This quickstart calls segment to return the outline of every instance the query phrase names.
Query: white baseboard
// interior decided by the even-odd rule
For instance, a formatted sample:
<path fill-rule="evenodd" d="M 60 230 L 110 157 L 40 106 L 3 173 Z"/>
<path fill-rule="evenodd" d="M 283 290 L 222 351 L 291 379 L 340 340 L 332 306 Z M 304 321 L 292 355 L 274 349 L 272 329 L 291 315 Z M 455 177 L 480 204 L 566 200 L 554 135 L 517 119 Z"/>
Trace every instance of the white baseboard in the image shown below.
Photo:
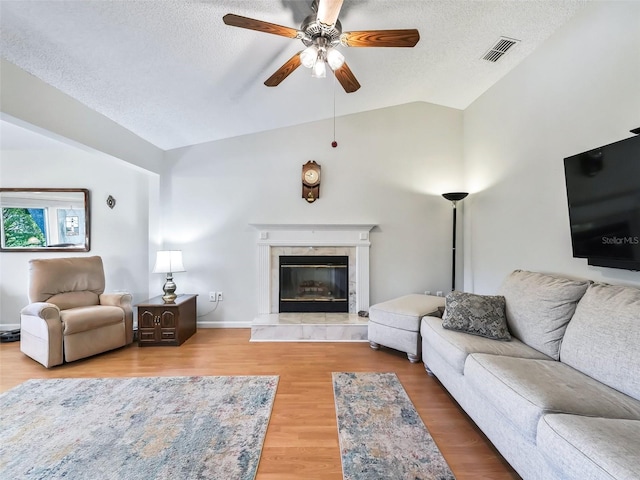
<path fill-rule="evenodd" d="M 205 329 L 210 328 L 251 328 L 252 322 L 197 322 L 197 327 Z M 0 324 L 0 332 L 13 330 L 20 329 L 20 324 Z"/>
<path fill-rule="evenodd" d="M 251 328 L 253 322 L 197 322 L 197 327 L 202 329 L 215 328 Z"/>
<path fill-rule="evenodd" d="M 19 329 L 21 328 L 20 324 L 0 324 L 0 331 L 9 331 Z"/>

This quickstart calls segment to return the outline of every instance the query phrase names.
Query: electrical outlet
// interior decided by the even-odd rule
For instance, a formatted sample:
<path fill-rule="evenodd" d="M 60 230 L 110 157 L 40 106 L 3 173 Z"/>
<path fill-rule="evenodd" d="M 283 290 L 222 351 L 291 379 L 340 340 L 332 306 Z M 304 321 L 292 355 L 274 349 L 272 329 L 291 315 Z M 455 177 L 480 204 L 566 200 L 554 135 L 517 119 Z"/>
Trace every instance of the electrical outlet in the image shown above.
<path fill-rule="evenodd" d="M 443 292 L 441 291 L 437 291 L 436 294 L 438 297 L 442 297 L 443 296 Z"/>
<path fill-rule="evenodd" d="M 209 301 L 212 302 L 216 302 L 217 300 L 217 292 L 209 292 Z"/>
<path fill-rule="evenodd" d="M 221 302 L 219 301 L 223 301 L 223 292 L 217 292 L 217 297 L 216 301 Z"/>

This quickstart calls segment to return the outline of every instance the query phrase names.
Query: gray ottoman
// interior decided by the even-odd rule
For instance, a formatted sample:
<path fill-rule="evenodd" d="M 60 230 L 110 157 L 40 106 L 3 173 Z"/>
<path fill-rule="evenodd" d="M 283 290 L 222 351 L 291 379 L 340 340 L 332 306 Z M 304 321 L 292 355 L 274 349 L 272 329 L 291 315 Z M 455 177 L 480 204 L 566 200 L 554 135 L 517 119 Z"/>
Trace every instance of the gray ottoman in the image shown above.
<path fill-rule="evenodd" d="M 421 319 L 426 315 L 435 314 L 439 316 L 438 307 L 445 307 L 445 298 L 441 297 L 417 294 L 411 294 L 371 306 L 369 311 L 368 338 L 371 348 L 376 350 L 382 345 L 407 353 L 408 358 L 411 363 L 416 363 L 420 361 L 421 353 L 421 341 L 419 332 Z"/>

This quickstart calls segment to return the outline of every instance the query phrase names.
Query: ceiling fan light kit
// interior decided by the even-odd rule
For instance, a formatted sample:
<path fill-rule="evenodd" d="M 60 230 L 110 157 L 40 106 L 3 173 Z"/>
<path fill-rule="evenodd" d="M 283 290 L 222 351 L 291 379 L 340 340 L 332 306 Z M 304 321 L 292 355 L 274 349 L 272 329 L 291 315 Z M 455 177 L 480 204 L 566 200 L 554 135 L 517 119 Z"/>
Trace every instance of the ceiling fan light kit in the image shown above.
<path fill-rule="evenodd" d="M 333 47 L 326 47 L 326 39 L 319 37 L 317 43 L 308 47 L 300 53 L 300 61 L 304 67 L 312 69 L 312 76 L 318 78 L 324 78 L 326 75 L 326 69 L 325 62 L 329 64 L 330 68 L 335 71 L 343 66 L 345 59 L 343 54 Z"/>
<path fill-rule="evenodd" d="M 310 69 L 314 78 L 326 78 L 326 64 L 334 73 L 336 78 L 347 93 L 355 92 L 361 87 L 345 60 L 344 56 L 336 47 L 414 47 L 420 39 L 418 30 L 412 29 L 378 30 L 342 32 L 342 27 L 338 17 L 344 0 L 314 0 L 310 8 L 314 13 L 305 18 L 299 30 L 229 13 L 223 17 L 224 24 L 300 40 L 307 47 L 292 57 L 264 82 L 266 86 L 273 87 L 277 86 L 296 69 L 301 65 Z"/>

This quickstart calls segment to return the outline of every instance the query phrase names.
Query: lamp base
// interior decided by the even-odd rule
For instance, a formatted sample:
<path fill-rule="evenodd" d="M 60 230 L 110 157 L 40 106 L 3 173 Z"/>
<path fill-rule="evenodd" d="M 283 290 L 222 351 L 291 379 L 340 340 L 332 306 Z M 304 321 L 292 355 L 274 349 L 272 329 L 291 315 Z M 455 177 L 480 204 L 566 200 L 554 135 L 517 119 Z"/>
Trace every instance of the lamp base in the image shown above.
<path fill-rule="evenodd" d="M 176 300 L 177 296 L 175 293 L 177 287 L 173 280 L 171 273 L 167 273 L 167 278 L 165 283 L 163 287 L 164 294 L 162 297 L 165 302 L 173 302 Z"/>
<path fill-rule="evenodd" d="M 167 295 L 163 295 L 162 298 L 165 303 L 172 303 L 176 301 L 177 295 L 175 294 L 165 294 Z"/>

